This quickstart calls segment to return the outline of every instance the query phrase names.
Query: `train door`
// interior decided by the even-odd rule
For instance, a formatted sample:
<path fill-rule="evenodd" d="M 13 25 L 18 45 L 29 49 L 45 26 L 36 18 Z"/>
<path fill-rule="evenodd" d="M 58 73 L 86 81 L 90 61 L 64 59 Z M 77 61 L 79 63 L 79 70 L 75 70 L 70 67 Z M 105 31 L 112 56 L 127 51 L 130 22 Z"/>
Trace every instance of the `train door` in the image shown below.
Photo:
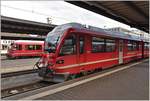
<path fill-rule="evenodd" d="M 122 64 L 123 62 L 123 40 L 119 40 L 119 64 Z"/>
<path fill-rule="evenodd" d="M 76 35 L 72 34 L 74 35 L 70 35 L 69 37 L 65 38 L 64 42 L 61 47 L 60 50 L 59 55 L 58 53 L 58 58 L 56 60 L 56 67 L 57 67 L 61 69 L 72 69 L 76 64 L 77 66 L 77 48 Z"/>
<path fill-rule="evenodd" d="M 85 55 L 86 57 L 85 50 L 85 37 L 83 36 L 79 36 L 78 40 L 79 39 L 78 43 L 79 42 L 78 46 L 79 44 L 79 48 L 77 49 L 79 49 L 78 54 L 79 52 L 78 59 L 78 63 L 80 64 L 86 62 L 86 58 Z"/>

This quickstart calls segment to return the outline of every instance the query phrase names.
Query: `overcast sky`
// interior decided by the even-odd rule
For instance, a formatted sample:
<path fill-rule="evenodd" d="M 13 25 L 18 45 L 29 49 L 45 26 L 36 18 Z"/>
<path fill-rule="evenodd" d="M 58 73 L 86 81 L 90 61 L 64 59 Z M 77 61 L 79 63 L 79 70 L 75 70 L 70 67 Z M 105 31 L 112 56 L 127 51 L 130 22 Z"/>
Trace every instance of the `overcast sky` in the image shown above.
<path fill-rule="evenodd" d="M 86 24 L 102 28 L 104 28 L 105 25 L 107 27 L 105 28 L 120 27 L 125 28 L 130 30 L 132 29 L 128 26 L 119 22 L 115 21 L 105 17 L 92 12 L 81 8 L 63 1 L 1 1 L 1 15 L 6 16 L 23 19 L 34 21 L 47 23 L 47 17 L 51 17 L 52 19 L 52 23 L 57 25 L 66 23 L 71 22 L 76 22 L 84 24 Z"/>

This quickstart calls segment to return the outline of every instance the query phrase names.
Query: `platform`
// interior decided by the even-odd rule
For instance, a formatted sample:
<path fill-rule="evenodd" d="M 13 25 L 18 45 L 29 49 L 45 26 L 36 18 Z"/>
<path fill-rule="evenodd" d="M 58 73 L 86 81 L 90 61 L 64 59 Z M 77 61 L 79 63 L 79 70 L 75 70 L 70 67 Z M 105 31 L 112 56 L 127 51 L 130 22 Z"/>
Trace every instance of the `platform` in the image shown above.
<path fill-rule="evenodd" d="M 147 59 L 127 64 L 104 70 L 100 72 L 89 75 L 79 78 L 60 83 L 50 86 L 35 90 L 19 94 L 4 99 L 7 100 L 32 100 L 36 99 L 41 100 L 148 100 L 149 98 L 149 64 L 148 59 Z"/>
<path fill-rule="evenodd" d="M 102 78 L 97 79 L 81 85 L 71 88 L 68 89 L 54 94 L 39 98 L 41 100 L 81 100 L 148 100 L 149 98 L 149 68 L 148 61 L 147 61 L 124 70 L 118 72 L 111 75 L 106 76 Z"/>

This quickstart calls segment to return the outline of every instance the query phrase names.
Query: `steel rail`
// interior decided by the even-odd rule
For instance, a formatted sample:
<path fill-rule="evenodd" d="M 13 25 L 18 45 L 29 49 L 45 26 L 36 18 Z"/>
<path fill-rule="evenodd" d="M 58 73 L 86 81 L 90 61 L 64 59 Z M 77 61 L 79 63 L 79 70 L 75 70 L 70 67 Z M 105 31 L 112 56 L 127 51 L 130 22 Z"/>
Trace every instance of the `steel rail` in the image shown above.
<path fill-rule="evenodd" d="M 18 76 L 22 75 L 27 74 L 37 73 L 38 71 L 38 69 L 31 69 L 33 70 L 29 70 L 19 71 L 7 73 L 3 73 L 1 74 L 1 78 L 5 78 L 9 77 Z"/>

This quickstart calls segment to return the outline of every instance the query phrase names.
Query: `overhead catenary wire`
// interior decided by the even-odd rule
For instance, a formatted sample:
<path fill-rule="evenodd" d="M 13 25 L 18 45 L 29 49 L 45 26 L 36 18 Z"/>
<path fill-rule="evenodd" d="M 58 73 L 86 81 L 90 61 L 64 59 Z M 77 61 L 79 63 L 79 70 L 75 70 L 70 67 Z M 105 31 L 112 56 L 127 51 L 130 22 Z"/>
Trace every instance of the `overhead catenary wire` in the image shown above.
<path fill-rule="evenodd" d="M 57 18 L 56 19 L 68 21 L 70 19 L 63 17 L 58 17 L 50 15 L 43 13 L 32 10 L 30 10 L 19 8 L 6 5 L 0 5 L 7 8 L 8 8 L 17 10 L 25 12 L 32 13 L 45 16 L 46 17 L 51 17 L 52 19 L 55 18 L 53 19 Z"/>

